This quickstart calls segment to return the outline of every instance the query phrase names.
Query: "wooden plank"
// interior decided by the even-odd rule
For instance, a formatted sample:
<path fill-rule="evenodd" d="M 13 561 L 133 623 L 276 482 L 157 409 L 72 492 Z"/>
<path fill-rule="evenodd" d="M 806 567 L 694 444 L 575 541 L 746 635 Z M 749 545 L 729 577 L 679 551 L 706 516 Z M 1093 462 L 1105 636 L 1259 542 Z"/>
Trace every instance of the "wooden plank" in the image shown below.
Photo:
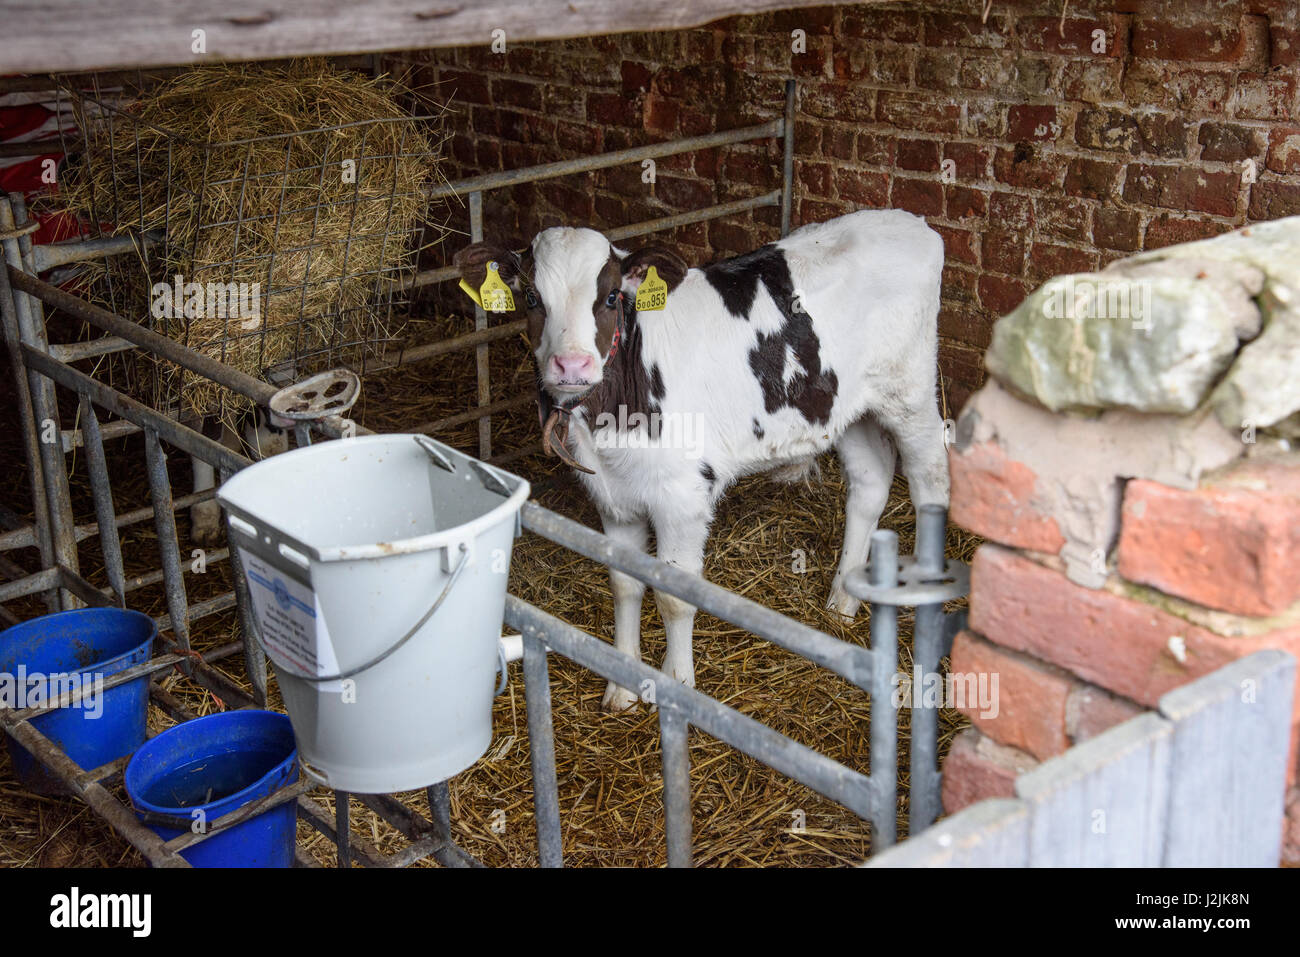
<path fill-rule="evenodd" d="M 1160 698 L 1159 712 L 1174 722 L 1168 830 L 1164 866 L 1241 867 L 1276 867 L 1279 861 L 1283 826 L 1285 774 L 1297 661 L 1290 654 L 1268 649 L 1243 658 Z"/>
<path fill-rule="evenodd" d="M 575 0 L 533 0 L 525 5 L 509 0 L 249 0 L 95 0 L 45 0 L 41 3 L 0 0 L 0 72 L 38 73 L 197 64 L 205 62 L 254 60 L 309 55 L 354 54 L 453 46 L 491 46 L 495 31 L 504 31 L 505 49 L 518 42 L 640 31 L 665 31 L 697 26 L 734 14 L 827 5 L 828 0 Z M 194 30 L 204 30 L 204 53 L 194 53 Z"/>
<path fill-rule="evenodd" d="M 1162 863 L 1168 803 L 1169 767 L 1173 725 L 1151 711 L 1080 744 L 1016 779 L 1016 793 L 1030 804 L 1029 866 L 1041 867 L 1074 866 L 1158 866 Z"/>
<path fill-rule="evenodd" d="M 991 799 L 980 802 L 936 823 L 919 834 L 873 858 L 864 866 L 873 867 L 1025 867 L 1028 862 L 1029 834 L 1029 807 L 1025 801 L 1009 799 Z"/>

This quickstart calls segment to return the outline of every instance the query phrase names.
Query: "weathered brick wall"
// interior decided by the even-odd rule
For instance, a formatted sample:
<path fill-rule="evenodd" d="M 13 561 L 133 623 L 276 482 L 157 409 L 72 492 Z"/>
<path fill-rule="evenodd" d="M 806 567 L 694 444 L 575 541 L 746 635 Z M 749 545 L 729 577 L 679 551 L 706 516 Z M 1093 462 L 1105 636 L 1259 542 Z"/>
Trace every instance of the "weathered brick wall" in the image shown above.
<path fill-rule="evenodd" d="M 941 319 L 942 369 L 952 411 L 984 378 L 980 361 L 993 321 L 1051 274 L 1093 269 L 1127 253 L 1215 234 L 1247 222 L 1300 213 L 1300 15 L 1293 0 L 1070 0 L 1062 18 L 1063 0 L 995 0 L 987 24 L 980 23 L 980 0 L 929 0 L 880 6 L 820 8 L 725 20 L 703 29 L 515 45 L 500 55 L 480 47 L 417 54 L 421 77 L 460 105 L 452 124 L 453 176 L 506 169 L 753 123 L 780 115 L 786 76 L 800 79 L 796 224 L 859 208 L 896 206 L 924 215 L 945 237 L 948 259 Z M 753 144 L 658 161 L 657 183 L 644 184 L 639 165 L 520 187 L 488 197 L 485 219 L 492 234 L 522 240 L 546 225 L 578 223 L 607 227 L 768 190 L 780 180 L 778 146 Z M 727 221 L 681 228 L 671 239 L 697 262 L 741 252 L 777 237 L 777 211 L 768 209 Z M 793 30 L 806 31 L 806 52 L 792 53 Z"/>
<path fill-rule="evenodd" d="M 1278 648 L 1300 658 L 1300 576 L 1294 561 L 1300 550 L 1300 454 L 1246 457 L 1205 475 L 1191 488 L 1177 488 L 1138 478 L 1123 484 L 1118 535 L 1104 586 L 1090 589 L 1068 579 L 1057 557 L 1063 526 L 1075 519 L 1068 505 L 1044 495 L 1040 473 L 1061 450 L 1017 456 L 1009 448 L 1032 449 L 1052 431 L 1052 414 L 1041 410 L 1034 419 L 1000 418 L 995 441 L 956 443 L 949 452 L 953 478 L 952 519 L 987 539 L 973 559 L 969 629 L 956 637 L 951 658 L 952 674 L 999 675 L 997 714 L 963 706 L 974 727 L 958 735 L 944 767 L 944 805 L 950 813 L 984 798 L 1013 795 L 1015 776 L 1146 709 L 1155 708 L 1164 693 L 1263 648 Z M 1295 787 L 1300 746 L 1300 687 L 1292 717 L 1284 858 L 1300 864 L 1300 791 Z M 1115 433 L 1113 473 L 1121 477 L 1135 458 L 1132 438 Z M 968 407 L 962 419 L 992 409 L 983 392 Z"/>

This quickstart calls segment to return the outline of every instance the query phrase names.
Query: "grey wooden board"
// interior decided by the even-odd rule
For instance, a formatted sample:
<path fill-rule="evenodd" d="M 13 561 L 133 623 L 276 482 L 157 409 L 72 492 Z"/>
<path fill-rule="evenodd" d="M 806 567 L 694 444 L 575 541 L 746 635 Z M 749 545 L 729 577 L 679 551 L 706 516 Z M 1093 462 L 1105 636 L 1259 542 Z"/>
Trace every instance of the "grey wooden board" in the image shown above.
<path fill-rule="evenodd" d="M 40 3 L 0 0 L 0 72 L 38 73 L 147 66 L 182 65 L 229 60 L 252 60 L 318 54 L 366 53 L 452 46 L 491 46 L 494 30 L 503 30 L 506 47 L 523 41 L 639 31 L 671 30 L 700 25 L 734 14 L 825 5 L 845 0 L 589 0 L 387 0 L 96 0 L 46 0 Z M 205 30 L 206 53 L 194 54 L 192 30 Z M 772 42 L 790 52 L 791 38 L 773 34 Z"/>
<path fill-rule="evenodd" d="M 1283 827 L 1285 776 L 1297 661 L 1290 655 L 1276 650 L 1264 650 L 1237 661 L 1160 698 L 1160 712 L 1174 723 L 1168 829 L 1164 861 L 1165 866 L 1238 866 L 1275 867 L 1279 861 Z"/>
<path fill-rule="evenodd" d="M 914 837 L 870 860 L 866 866 L 873 867 L 1025 867 L 1028 861 L 1029 812 L 1027 802 L 1011 799 L 989 799 L 973 805 L 933 825 Z"/>
<path fill-rule="evenodd" d="M 1145 713 L 1080 744 L 1016 779 L 1016 793 L 1030 804 L 1029 866 L 1041 867 L 1070 866 L 1158 866 L 1162 863 L 1168 798 L 1168 778 L 1173 725 L 1154 713 Z"/>

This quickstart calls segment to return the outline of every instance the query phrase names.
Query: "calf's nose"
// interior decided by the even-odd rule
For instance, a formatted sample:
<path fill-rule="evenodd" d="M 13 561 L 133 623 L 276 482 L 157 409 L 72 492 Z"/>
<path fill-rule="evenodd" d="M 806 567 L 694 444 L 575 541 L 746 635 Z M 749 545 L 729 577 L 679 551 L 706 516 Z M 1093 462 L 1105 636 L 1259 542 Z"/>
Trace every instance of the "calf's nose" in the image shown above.
<path fill-rule="evenodd" d="M 556 355 L 552 357 L 552 365 L 559 378 L 564 381 L 584 381 L 590 378 L 594 371 L 595 363 L 593 357 L 588 353 L 575 353 L 564 355 Z"/>

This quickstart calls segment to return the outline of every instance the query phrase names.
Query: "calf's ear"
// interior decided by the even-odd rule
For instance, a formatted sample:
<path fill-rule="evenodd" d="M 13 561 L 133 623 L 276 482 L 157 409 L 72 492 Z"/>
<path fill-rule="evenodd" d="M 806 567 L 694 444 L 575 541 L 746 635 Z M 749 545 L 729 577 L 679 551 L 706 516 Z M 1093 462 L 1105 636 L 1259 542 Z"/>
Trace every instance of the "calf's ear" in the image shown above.
<path fill-rule="evenodd" d="M 498 274 L 514 293 L 515 307 L 514 312 L 523 312 L 522 294 L 526 280 L 524 263 L 520 255 L 500 245 L 479 241 L 453 254 L 453 263 L 460 275 L 462 281 L 477 293 L 486 278 L 488 262 L 496 262 Z"/>
<path fill-rule="evenodd" d="M 628 254 L 621 262 L 624 289 L 635 292 L 645 278 L 649 268 L 655 267 L 656 273 L 666 284 L 670 293 L 682 282 L 689 267 L 681 257 L 665 246 L 655 244 L 643 247 Z"/>

